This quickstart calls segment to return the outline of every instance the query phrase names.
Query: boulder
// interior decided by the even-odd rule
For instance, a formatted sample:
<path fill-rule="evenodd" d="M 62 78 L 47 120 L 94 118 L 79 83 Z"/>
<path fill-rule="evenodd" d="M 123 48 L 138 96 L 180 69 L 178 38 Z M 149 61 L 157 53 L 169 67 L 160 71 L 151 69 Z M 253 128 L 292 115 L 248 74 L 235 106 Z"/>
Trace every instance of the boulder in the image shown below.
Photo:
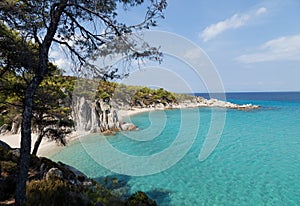
<path fill-rule="evenodd" d="M 132 123 L 125 123 L 121 125 L 121 129 L 125 131 L 132 131 L 137 130 L 137 127 Z"/>
<path fill-rule="evenodd" d="M 58 178 L 61 179 L 63 178 L 63 174 L 62 171 L 57 168 L 52 168 L 46 173 L 45 178 L 47 180 L 54 178 Z"/>

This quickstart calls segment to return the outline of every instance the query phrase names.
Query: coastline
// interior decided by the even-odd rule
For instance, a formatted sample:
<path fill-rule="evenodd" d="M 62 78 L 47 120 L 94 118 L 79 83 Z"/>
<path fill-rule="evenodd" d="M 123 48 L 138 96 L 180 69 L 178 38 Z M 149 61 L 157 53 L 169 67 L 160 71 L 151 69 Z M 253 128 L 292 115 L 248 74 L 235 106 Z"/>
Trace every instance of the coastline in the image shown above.
<path fill-rule="evenodd" d="M 64 148 L 64 146 L 59 146 L 55 141 L 51 141 L 46 139 L 43 139 L 40 145 L 38 150 L 37 155 L 38 156 L 48 157 L 58 152 Z M 2 141 L 6 143 L 12 148 L 20 148 L 21 136 L 21 134 L 11 134 L 7 133 L 9 134 L 0 135 L 0 141 Z M 126 117 L 135 115 L 146 112 L 155 111 L 159 109 L 151 108 L 132 108 L 134 109 L 126 110 L 119 110 L 118 113 L 119 117 L 122 119 Z M 67 145 L 74 141 L 79 139 L 80 138 L 89 134 L 91 134 L 89 132 L 79 131 L 75 131 L 66 137 L 67 141 Z M 31 149 L 32 149 L 37 138 L 37 134 L 33 133 L 32 132 Z"/>
<path fill-rule="evenodd" d="M 199 108 L 201 107 L 214 108 L 221 108 L 243 110 L 248 110 L 260 108 L 260 106 L 249 104 L 240 105 L 214 99 L 209 99 L 211 100 L 207 100 L 199 102 L 185 102 L 173 105 L 164 106 L 162 105 L 155 107 L 139 108 L 135 107 L 128 109 L 121 109 L 117 111 L 119 119 L 123 121 L 124 118 L 135 115 L 147 112 L 162 110 L 171 109 Z M 55 142 L 47 139 L 43 139 L 38 151 L 37 155 L 40 156 L 49 157 L 54 154 L 58 152 L 64 148 L 64 146 L 60 146 Z M 21 134 L 11 134 L 7 133 L 9 134 L 0 135 L 0 140 L 6 143 L 13 148 L 20 148 Z M 66 137 L 67 141 L 67 145 L 74 141 L 79 139 L 79 138 L 90 134 L 90 132 L 79 131 L 75 131 Z M 37 138 L 37 135 L 33 133 L 32 138 L 31 148 L 33 149 L 34 144 Z"/>
<path fill-rule="evenodd" d="M 55 141 L 51 141 L 47 139 L 43 139 L 39 147 L 37 154 L 37 156 L 49 157 L 54 154 L 58 152 L 64 148 L 64 146 L 59 146 Z M 0 135 L 0 141 L 2 141 L 6 143 L 12 148 L 20 148 L 21 136 L 21 134 L 11 134 L 10 133 L 6 134 Z M 135 109 L 125 110 L 120 110 L 119 109 L 118 114 L 122 120 L 124 118 L 126 117 L 135 115 L 146 112 L 155 111 L 158 109 L 150 108 L 133 108 Z M 80 138 L 89 134 L 91 134 L 89 132 L 79 131 L 75 131 L 66 137 L 67 141 L 67 145 L 74 141 L 79 139 Z M 37 134 L 33 133 L 32 132 L 31 149 L 32 149 L 37 138 Z"/>
<path fill-rule="evenodd" d="M 38 150 L 37 155 L 38 156 L 48 157 L 64 148 L 64 146 L 59 146 L 55 141 L 51 141 L 47 139 L 43 139 L 40 145 Z M 6 143 L 12 148 L 20 148 L 21 136 L 21 134 L 7 134 L 3 135 L 0 135 L 0 140 Z M 85 132 L 81 132 L 73 131 L 67 138 L 67 144 L 76 140 L 83 136 L 87 135 L 89 133 Z M 37 134 L 32 133 L 31 148 L 32 149 L 37 138 Z"/>

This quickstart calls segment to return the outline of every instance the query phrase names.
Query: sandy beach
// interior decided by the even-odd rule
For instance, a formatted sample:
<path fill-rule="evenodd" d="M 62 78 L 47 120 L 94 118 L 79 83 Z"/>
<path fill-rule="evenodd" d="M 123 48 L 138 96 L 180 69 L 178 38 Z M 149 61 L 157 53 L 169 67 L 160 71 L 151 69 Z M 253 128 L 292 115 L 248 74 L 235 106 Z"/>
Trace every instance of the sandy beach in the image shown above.
<path fill-rule="evenodd" d="M 43 139 L 41 144 L 37 153 L 38 156 L 43 156 L 48 157 L 55 153 L 64 148 L 64 146 L 59 146 L 55 141 L 51 141 L 47 139 Z M 21 134 L 8 134 L 4 135 L 0 135 L 0 140 L 8 144 L 10 147 L 15 148 L 20 148 Z M 73 132 L 73 133 L 67 136 L 67 142 L 69 143 L 83 136 L 89 134 L 86 132 Z M 33 149 L 35 141 L 36 141 L 37 137 L 37 135 L 36 134 L 32 134 L 32 140 L 31 149 Z"/>
<path fill-rule="evenodd" d="M 59 146 L 55 141 L 51 141 L 47 139 L 43 139 L 38 151 L 37 155 L 40 156 L 48 157 L 63 149 L 65 147 L 63 146 Z M 21 134 L 7 134 L 3 135 L 0 135 L 0 140 L 8 144 L 10 147 L 15 148 L 20 148 Z M 122 110 L 118 111 L 118 116 L 122 119 L 128 116 L 130 116 L 145 112 L 154 111 L 158 109 L 152 108 L 134 108 L 136 109 L 126 110 Z M 89 134 L 88 132 L 81 132 L 75 131 L 68 135 L 67 138 L 67 142 L 69 145 L 69 143 Z M 31 149 L 33 149 L 37 136 L 36 134 L 32 134 L 32 140 Z"/>
<path fill-rule="evenodd" d="M 236 109 L 255 109 L 259 107 L 254 105 L 249 104 L 245 105 L 241 105 L 233 104 L 229 102 L 225 102 L 213 99 L 205 101 L 204 103 L 190 103 L 174 105 L 170 108 L 177 109 L 189 108 L 196 107 L 218 107 Z M 59 146 L 56 142 L 50 141 L 47 139 L 43 139 L 38 151 L 37 156 L 43 156 L 48 157 L 55 153 L 64 148 L 63 146 Z M 124 110 L 120 110 L 117 112 L 120 120 L 123 120 L 124 118 L 146 112 L 169 109 L 169 107 L 150 107 L 148 108 L 133 108 Z M 13 148 L 19 148 L 20 146 L 21 134 L 7 134 L 3 135 L 0 135 L 0 140 L 5 142 Z M 67 136 L 67 144 L 79 138 L 89 134 L 89 132 L 82 132 L 75 131 Z M 32 150 L 37 137 L 36 134 L 32 134 Z"/>

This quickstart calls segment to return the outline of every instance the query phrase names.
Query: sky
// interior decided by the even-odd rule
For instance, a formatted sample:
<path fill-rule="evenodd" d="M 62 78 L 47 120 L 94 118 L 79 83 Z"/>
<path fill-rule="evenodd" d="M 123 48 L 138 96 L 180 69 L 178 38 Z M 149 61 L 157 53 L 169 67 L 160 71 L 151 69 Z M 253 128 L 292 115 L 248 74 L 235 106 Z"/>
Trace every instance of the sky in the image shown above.
<path fill-rule="evenodd" d="M 165 18 L 158 21 L 159 26 L 153 29 L 157 31 L 164 31 L 176 34 L 199 47 L 212 62 L 212 69 L 216 70 L 220 78 L 226 92 L 257 91 L 300 91 L 300 22 L 300 0 L 228 0 L 224 1 L 214 0 L 169 0 L 167 8 L 165 12 Z M 169 70 L 173 70 L 187 82 L 195 92 L 205 92 L 206 80 L 202 78 L 202 82 L 191 73 L 187 72 L 180 73 L 178 67 L 184 68 L 184 63 L 179 64 L 175 57 L 166 59 L 166 62 L 158 67 L 165 67 Z M 119 19 L 134 22 L 142 18 L 145 8 L 141 7 L 120 13 Z M 65 62 L 58 53 L 53 51 L 52 54 L 58 64 L 65 64 Z M 146 71 L 144 75 L 138 75 L 141 84 L 151 76 Z M 169 78 L 166 73 L 166 82 L 171 82 L 173 78 Z M 187 66 L 183 71 L 188 71 Z M 177 90 L 170 87 L 169 90 Z M 173 46 L 176 47 L 176 41 Z"/>

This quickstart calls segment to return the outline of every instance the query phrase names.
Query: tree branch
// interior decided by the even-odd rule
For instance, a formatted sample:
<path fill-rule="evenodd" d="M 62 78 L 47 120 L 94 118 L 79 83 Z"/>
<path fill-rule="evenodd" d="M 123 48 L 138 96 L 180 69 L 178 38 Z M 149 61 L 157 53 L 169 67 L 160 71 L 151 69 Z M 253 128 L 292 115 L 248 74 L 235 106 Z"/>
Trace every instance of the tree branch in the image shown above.
<path fill-rule="evenodd" d="M 84 59 L 82 56 L 75 50 L 77 49 L 72 48 L 67 42 L 58 40 L 54 38 L 53 37 L 53 41 L 62 45 L 68 46 L 67 47 L 70 51 L 71 53 L 75 55 L 80 62 L 81 63 L 83 64 L 86 63 L 85 57 Z"/>

